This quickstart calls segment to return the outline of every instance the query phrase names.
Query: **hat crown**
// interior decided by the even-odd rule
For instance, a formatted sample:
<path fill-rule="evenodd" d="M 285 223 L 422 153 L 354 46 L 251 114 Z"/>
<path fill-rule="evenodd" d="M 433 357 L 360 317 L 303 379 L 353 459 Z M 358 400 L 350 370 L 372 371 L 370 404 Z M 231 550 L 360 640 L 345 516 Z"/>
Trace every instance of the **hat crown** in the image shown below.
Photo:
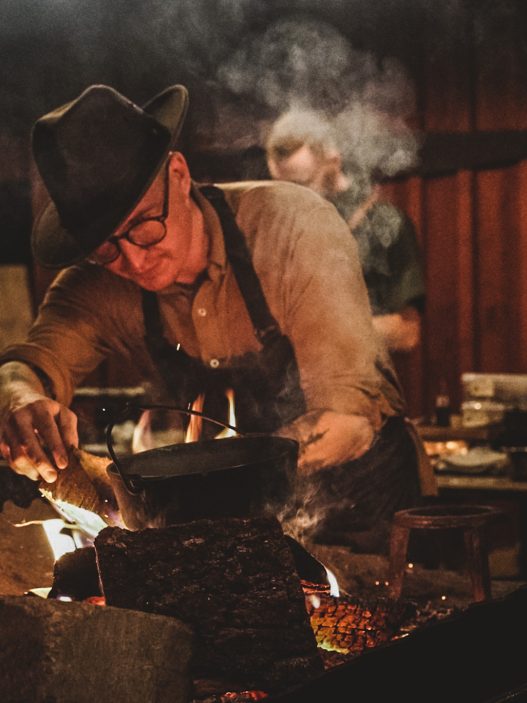
<path fill-rule="evenodd" d="M 68 236 L 63 238 L 63 243 L 72 253 L 59 255 L 54 242 L 52 259 L 61 258 L 55 264 L 44 250 L 53 234 L 48 231 L 47 238 L 34 232 L 33 242 L 35 255 L 45 265 L 64 265 L 88 255 L 104 241 L 127 217 L 150 185 L 179 134 L 185 116 L 188 100 L 186 89 L 179 85 L 168 89 L 141 108 L 110 87 L 103 85 L 94 85 L 85 90 L 78 98 L 46 114 L 35 123 L 32 136 L 33 151 L 39 171 L 53 202 L 60 225 Z"/>

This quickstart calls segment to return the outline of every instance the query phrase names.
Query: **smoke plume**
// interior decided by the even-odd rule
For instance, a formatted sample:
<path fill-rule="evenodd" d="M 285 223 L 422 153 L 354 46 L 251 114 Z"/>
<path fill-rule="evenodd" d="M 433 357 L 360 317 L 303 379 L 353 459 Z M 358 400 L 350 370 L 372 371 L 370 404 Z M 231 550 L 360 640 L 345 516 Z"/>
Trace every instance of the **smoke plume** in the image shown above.
<path fill-rule="evenodd" d="M 405 121 L 414 109 L 414 95 L 412 86 L 402 66 L 394 59 L 381 60 L 369 53 L 355 50 L 346 38 L 332 25 L 303 15 L 277 20 L 258 36 L 251 35 L 219 68 L 216 79 L 232 93 L 258 103 L 277 116 L 293 109 L 297 113 L 313 111 L 323 114 L 334 133 L 337 144 L 347 166 L 367 177 L 393 176 L 416 165 L 419 140 Z M 268 121 L 258 139 L 263 144 L 270 126 Z"/>

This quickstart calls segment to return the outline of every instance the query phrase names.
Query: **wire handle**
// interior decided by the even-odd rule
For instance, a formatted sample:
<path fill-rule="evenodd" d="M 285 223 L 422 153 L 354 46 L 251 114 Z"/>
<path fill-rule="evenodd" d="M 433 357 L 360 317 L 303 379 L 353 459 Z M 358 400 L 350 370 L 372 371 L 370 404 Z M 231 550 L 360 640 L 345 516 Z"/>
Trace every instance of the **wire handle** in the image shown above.
<path fill-rule="evenodd" d="M 235 426 L 212 418 L 199 411 L 181 408 L 174 406 L 159 404 L 144 404 L 139 405 L 129 402 L 124 405 L 122 410 L 117 416 L 112 419 L 106 427 L 105 433 L 108 450 L 114 465 L 121 479 L 129 492 L 133 494 L 140 493 L 141 488 L 134 480 L 125 476 L 113 446 L 112 435 L 112 431 L 116 423 L 124 421 L 132 411 L 137 410 L 143 411 L 148 410 L 172 410 L 188 416 L 197 416 L 202 418 L 225 429 L 233 430 L 238 435 L 242 437 L 245 436 Z"/>

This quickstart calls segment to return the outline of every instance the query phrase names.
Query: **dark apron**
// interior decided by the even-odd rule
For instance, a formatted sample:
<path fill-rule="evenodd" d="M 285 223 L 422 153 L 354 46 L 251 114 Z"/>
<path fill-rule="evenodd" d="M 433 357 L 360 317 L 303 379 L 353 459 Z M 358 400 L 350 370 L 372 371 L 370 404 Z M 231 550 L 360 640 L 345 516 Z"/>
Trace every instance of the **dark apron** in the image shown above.
<path fill-rule="evenodd" d="M 227 402 L 225 392 L 228 388 L 234 389 L 237 426 L 241 432 L 271 433 L 307 412 L 294 351 L 290 341 L 281 331 L 269 309 L 243 235 L 220 189 L 213 186 L 205 186 L 200 189 L 216 210 L 222 226 L 227 256 L 245 303 L 257 337 L 262 345 L 262 350 L 234 358 L 214 369 L 169 343 L 164 336 L 156 293 L 142 291 L 147 348 L 169 392 L 180 407 L 189 407 L 199 394 L 205 393 L 204 413 L 219 420 L 227 420 Z M 405 426 L 404 418 L 398 417 L 387 420 L 373 447 L 361 458 L 336 467 L 324 469 L 306 477 L 299 477 L 297 500 L 282 517 L 286 531 L 288 523 L 294 533 L 296 528 L 296 517 L 299 512 L 309 515 L 312 528 L 308 533 L 295 535 L 299 538 L 312 538 L 330 543 L 348 544 L 361 551 L 384 550 L 387 527 L 395 510 L 415 505 L 419 493 L 414 445 Z"/>

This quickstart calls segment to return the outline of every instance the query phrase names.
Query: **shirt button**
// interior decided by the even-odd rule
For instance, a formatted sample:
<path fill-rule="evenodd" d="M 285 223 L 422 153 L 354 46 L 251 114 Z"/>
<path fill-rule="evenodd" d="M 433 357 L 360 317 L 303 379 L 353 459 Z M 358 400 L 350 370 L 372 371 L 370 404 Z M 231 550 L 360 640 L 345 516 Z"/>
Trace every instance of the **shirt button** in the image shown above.
<path fill-rule="evenodd" d="M 215 358 L 212 358 L 209 363 L 212 368 L 218 368 L 220 364 L 219 360 Z"/>
<path fill-rule="evenodd" d="M 204 317 L 207 315 L 207 310 L 204 308 L 198 308 L 197 312 L 199 316 Z"/>

